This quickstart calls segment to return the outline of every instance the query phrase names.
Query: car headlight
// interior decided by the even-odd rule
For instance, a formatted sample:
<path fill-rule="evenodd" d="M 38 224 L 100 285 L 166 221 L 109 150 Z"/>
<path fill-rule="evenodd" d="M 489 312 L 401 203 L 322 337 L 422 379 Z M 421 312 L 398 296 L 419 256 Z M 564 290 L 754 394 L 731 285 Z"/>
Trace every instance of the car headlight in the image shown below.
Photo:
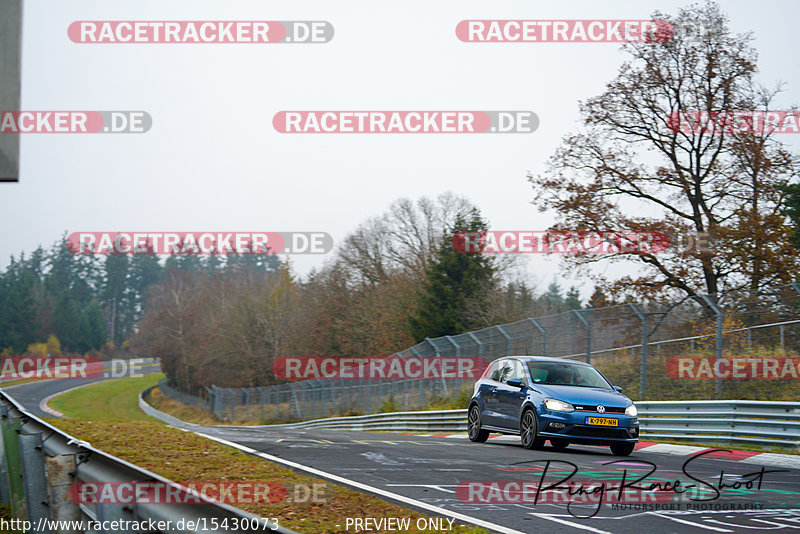
<path fill-rule="evenodd" d="M 546 399 L 545 404 L 546 409 L 553 411 L 570 412 L 574 411 L 574 407 L 569 403 L 560 400 L 554 399 Z"/>
<path fill-rule="evenodd" d="M 635 405 L 629 405 L 625 410 L 625 415 L 632 417 L 636 417 L 638 415 L 638 411 Z"/>

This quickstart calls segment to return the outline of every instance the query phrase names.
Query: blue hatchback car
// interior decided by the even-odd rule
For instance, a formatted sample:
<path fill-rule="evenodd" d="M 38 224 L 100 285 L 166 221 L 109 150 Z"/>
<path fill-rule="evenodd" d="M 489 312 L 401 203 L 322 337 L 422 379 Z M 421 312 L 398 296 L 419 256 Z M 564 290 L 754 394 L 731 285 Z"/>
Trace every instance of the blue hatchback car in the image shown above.
<path fill-rule="evenodd" d="M 490 432 L 520 435 L 523 448 L 540 449 L 548 439 L 555 449 L 565 449 L 570 443 L 609 446 L 613 454 L 626 457 L 633 451 L 639 435 L 639 423 L 635 404 L 590 364 L 562 359 L 526 356 L 508 356 L 493 361 L 475 385 L 468 412 L 468 435 L 472 442 L 486 442 Z"/>

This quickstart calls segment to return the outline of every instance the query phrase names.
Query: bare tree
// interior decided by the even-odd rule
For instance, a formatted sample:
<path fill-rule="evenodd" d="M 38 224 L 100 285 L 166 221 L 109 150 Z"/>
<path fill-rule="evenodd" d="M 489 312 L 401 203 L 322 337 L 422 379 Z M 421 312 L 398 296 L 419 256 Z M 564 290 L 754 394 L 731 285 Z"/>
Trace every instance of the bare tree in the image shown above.
<path fill-rule="evenodd" d="M 656 11 L 652 18 L 669 20 L 675 30 L 672 40 L 625 44 L 622 49 L 629 57 L 604 93 L 581 104 L 584 130 L 565 138 L 542 176 L 527 176 L 536 191 L 534 202 L 541 211 L 554 210 L 559 220 L 553 229 L 599 231 L 664 232 L 669 235 L 709 234 L 710 248 L 670 249 L 660 254 L 645 250 L 594 255 L 581 254 L 566 256 L 567 267 L 580 270 L 596 262 L 632 262 L 643 267 L 641 274 L 611 281 L 601 275 L 595 276 L 606 289 L 649 296 L 675 291 L 689 296 L 745 287 L 759 289 L 768 284 L 790 281 L 798 265 L 794 254 L 787 254 L 785 221 L 779 216 L 780 194 L 776 187 L 795 174 L 791 155 L 768 134 L 731 134 L 698 130 L 686 131 L 673 125 L 675 113 L 689 111 L 731 111 L 769 108 L 774 93 L 754 90 L 757 56 L 749 35 L 731 35 L 727 19 L 715 2 L 683 9 L 674 17 Z"/>

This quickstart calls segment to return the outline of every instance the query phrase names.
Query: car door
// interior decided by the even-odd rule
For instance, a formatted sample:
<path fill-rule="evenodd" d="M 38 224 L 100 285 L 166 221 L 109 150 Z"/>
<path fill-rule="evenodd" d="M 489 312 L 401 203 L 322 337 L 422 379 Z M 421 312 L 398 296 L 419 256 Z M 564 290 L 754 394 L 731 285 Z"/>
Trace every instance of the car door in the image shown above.
<path fill-rule="evenodd" d="M 521 412 L 521 408 L 527 394 L 527 387 L 520 387 L 510 385 L 506 382 L 511 379 L 516 379 L 521 381 L 523 385 L 527 386 L 527 381 L 525 377 L 524 369 L 521 362 L 515 359 L 508 359 L 504 370 L 503 379 L 498 385 L 495 395 L 497 400 L 499 422 L 498 426 L 512 430 L 518 431 L 519 427 Z"/>
<path fill-rule="evenodd" d="M 482 425 L 501 426 L 502 417 L 499 412 L 499 408 L 497 394 L 497 390 L 501 383 L 505 368 L 508 360 L 498 360 L 492 364 L 486 377 L 482 380 L 479 391 L 482 400 L 483 408 L 481 416 Z"/>

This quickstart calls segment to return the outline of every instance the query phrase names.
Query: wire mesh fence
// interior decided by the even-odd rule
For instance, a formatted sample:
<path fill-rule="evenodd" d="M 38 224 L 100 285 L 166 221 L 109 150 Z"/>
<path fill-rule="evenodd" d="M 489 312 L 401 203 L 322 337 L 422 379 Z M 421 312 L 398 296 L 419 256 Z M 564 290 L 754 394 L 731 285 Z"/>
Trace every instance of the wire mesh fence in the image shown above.
<path fill-rule="evenodd" d="M 800 400 L 800 284 L 791 284 L 763 292 L 729 292 L 714 296 L 701 295 L 668 302 L 628 303 L 600 308 L 584 308 L 547 316 L 526 319 L 451 336 L 428 339 L 390 357 L 397 358 L 481 357 L 489 360 L 508 355 L 535 355 L 579 360 L 592 363 L 634 400 L 696 400 L 713 399 Z M 464 391 L 474 380 L 437 379 L 401 380 L 347 380 L 319 379 L 249 389 L 209 388 L 203 397 L 192 397 L 166 386 L 162 391 L 171 398 L 212 411 L 221 420 L 287 421 L 348 414 L 373 413 L 387 407 L 399 410 L 420 409 L 436 399 L 465 395 Z"/>

